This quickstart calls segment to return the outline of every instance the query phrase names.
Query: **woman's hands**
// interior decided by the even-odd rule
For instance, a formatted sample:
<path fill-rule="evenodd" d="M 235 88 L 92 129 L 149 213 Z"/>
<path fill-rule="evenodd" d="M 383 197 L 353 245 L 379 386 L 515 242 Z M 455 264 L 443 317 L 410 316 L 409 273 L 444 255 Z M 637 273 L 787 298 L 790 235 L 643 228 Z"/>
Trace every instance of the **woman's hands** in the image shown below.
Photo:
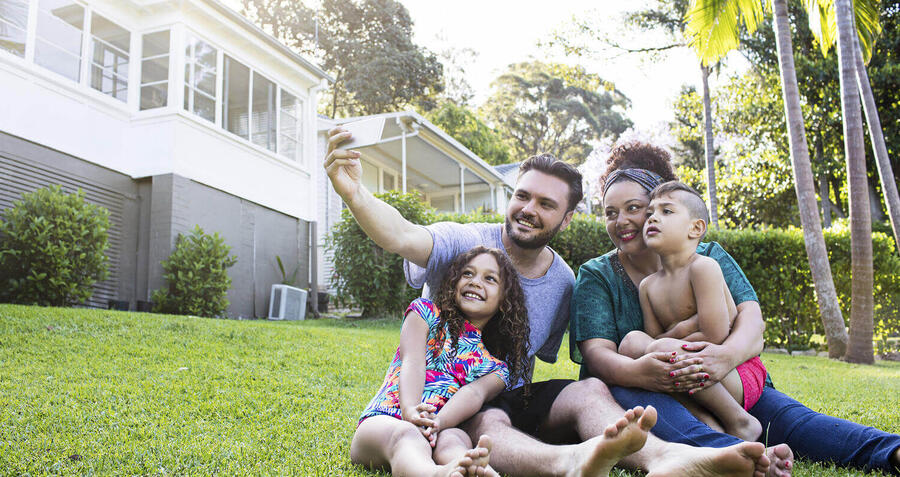
<path fill-rule="evenodd" d="M 684 354 L 680 355 L 676 352 L 653 352 L 645 355 L 634 361 L 636 377 L 639 383 L 639 387 L 650 391 L 670 393 L 677 392 L 686 392 L 696 389 L 701 389 L 707 385 L 705 376 L 703 359 Z"/>
<path fill-rule="evenodd" d="M 707 386 L 719 382 L 732 370 L 740 363 L 734 363 L 732 356 L 724 345 L 718 345 L 704 341 L 696 342 L 685 344 L 681 348 L 687 353 L 678 357 L 682 360 L 699 359 L 702 363 L 702 370 L 691 369 L 689 368 L 678 374 L 687 380 L 698 380 L 703 379 L 708 383 Z"/>

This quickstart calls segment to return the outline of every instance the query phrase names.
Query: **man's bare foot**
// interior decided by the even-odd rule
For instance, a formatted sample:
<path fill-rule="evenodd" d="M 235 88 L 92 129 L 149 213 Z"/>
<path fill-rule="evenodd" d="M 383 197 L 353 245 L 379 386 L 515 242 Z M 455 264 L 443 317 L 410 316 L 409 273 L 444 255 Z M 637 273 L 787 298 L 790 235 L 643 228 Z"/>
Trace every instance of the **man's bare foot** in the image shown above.
<path fill-rule="evenodd" d="M 646 441 L 649 430 L 656 424 L 657 416 L 656 409 L 649 405 L 646 409 L 639 406 L 625 412 L 624 416 L 606 428 L 603 435 L 595 437 L 576 447 L 576 454 L 572 456 L 575 464 L 570 467 L 567 477 L 608 476 L 609 472 L 616 463 L 624 457 L 641 449 Z"/>
<path fill-rule="evenodd" d="M 468 473 L 467 469 L 472 465 L 472 459 L 467 456 L 463 456 L 442 466 L 438 466 L 433 473 L 433 477 L 467 477 Z"/>
<path fill-rule="evenodd" d="M 794 458 L 791 450 L 787 444 L 780 444 L 766 448 L 766 455 L 770 461 L 770 465 L 766 473 L 766 477 L 790 477 L 792 474 L 793 462 Z"/>
<path fill-rule="evenodd" d="M 472 462 L 467 468 L 466 477 L 501 477 L 494 469 L 489 466 L 490 454 L 492 447 L 492 440 L 486 435 L 481 435 L 476 446 L 465 453 L 465 457 L 468 457 Z"/>
<path fill-rule="evenodd" d="M 680 446 L 662 459 L 654 463 L 647 477 L 676 477 L 680 476 L 703 477 L 711 476 L 730 477 L 764 477 L 766 471 L 769 467 L 769 460 L 765 454 L 765 448 L 761 443 L 753 442 L 746 442 L 723 448 L 699 448 L 687 446 Z"/>

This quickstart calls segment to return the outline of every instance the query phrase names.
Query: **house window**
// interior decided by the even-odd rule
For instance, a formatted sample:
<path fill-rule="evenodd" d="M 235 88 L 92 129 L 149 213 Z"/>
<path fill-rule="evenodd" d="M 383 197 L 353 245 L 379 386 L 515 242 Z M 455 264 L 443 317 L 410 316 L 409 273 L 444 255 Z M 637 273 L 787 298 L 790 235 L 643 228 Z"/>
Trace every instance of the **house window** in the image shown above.
<path fill-rule="evenodd" d="M 222 104 L 223 112 L 223 127 L 229 131 L 248 140 L 248 135 L 250 71 L 248 67 L 226 55 L 224 63 L 224 96 Z"/>
<path fill-rule="evenodd" d="M 27 0 L 0 0 L 0 50 L 4 50 L 24 58 L 25 54 L 26 34 L 28 11 L 28 4 Z"/>
<path fill-rule="evenodd" d="M 393 190 L 396 188 L 395 180 L 395 176 L 387 171 L 383 171 L 382 181 L 383 189 L 384 191 L 388 191 Z"/>
<path fill-rule="evenodd" d="M 217 67 L 217 57 L 218 51 L 204 41 L 191 37 L 186 45 L 185 76 L 185 85 L 184 108 L 189 111 L 211 122 L 215 122 Z"/>
<path fill-rule="evenodd" d="M 362 169 L 362 176 L 361 181 L 364 187 L 373 192 L 380 192 L 378 183 L 379 169 L 374 165 L 364 160 L 360 161 Z"/>
<path fill-rule="evenodd" d="M 289 159 L 300 161 L 302 154 L 302 121 L 303 103 L 300 99 L 286 91 L 281 90 L 281 102 L 279 124 L 279 140 L 278 153 Z"/>
<path fill-rule="evenodd" d="M 82 39 L 85 13 L 84 7 L 71 1 L 65 0 L 39 0 L 36 42 L 35 63 L 77 82 L 80 74 Z"/>
<path fill-rule="evenodd" d="M 167 106 L 169 66 L 170 30 L 157 32 L 143 35 L 141 78 L 140 110 L 144 110 L 163 107 Z"/>
<path fill-rule="evenodd" d="M 253 76 L 252 111 L 252 117 L 251 126 L 252 130 L 251 141 L 256 144 L 274 152 L 276 149 L 276 126 L 275 122 L 276 106 L 276 85 L 259 74 L 254 72 Z"/>
<path fill-rule="evenodd" d="M 91 77 L 90 84 L 92 88 L 127 103 L 130 32 L 94 12 L 91 17 L 91 40 L 92 46 Z"/>

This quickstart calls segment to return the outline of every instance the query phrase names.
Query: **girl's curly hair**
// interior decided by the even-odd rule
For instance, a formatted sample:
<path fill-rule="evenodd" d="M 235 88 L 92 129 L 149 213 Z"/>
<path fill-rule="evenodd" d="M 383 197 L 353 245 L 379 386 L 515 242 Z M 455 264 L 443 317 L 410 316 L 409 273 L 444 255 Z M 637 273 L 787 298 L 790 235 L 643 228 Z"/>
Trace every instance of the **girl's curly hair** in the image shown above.
<path fill-rule="evenodd" d="M 499 269 L 500 288 L 503 292 L 498 311 L 482 330 L 482 341 L 492 356 L 505 362 L 509 369 L 510 383 L 514 385 L 522 378 L 527 386 L 530 381 L 530 360 L 527 355 L 530 345 L 530 329 L 524 293 L 519 282 L 518 273 L 505 253 L 495 248 L 476 246 L 468 251 L 459 254 L 451 263 L 437 294 L 436 304 L 440 310 L 437 330 L 444 330 L 445 325 L 450 334 L 452 347 L 455 352 L 458 344 L 458 338 L 464 329 L 465 317 L 462 313 L 455 298 L 455 290 L 465 267 L 473 258 L 483 254 L 490 254 L 495 258 Z M 438 335 L 437 346 L 441 346 L 446 337 Z"/>
<path fill-rule="evenodd" d="M 605 186 L 606 178 L 613 172 L 620 169 L 635 168 L 645 169 L 654 172 L 662 177 L 663 182 L 677 180 L 671 161 L 670 154 L 662 148 L 638 141 L 631 141 L 620 144 L 613 148 L 607 161 L 607 166 L 600 178 L 600 191 Z"/>

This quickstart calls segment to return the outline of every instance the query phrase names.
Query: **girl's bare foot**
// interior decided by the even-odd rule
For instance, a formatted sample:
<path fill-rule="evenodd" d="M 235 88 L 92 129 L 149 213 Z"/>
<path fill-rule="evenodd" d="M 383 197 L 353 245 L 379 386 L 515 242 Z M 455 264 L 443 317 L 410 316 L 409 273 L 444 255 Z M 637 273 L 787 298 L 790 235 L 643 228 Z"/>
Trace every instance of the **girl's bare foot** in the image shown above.
<path fill-rule="evenodd" d="M 587 450 L 586 458 L 583 451 L 572 457 L 577 461 L 566 476 L 570 477 L 595 476 L 607 476 L 614 465 L 624 457 L 641 449 L 646 441 L 649 430 L 655 425 L 657 418 L 656 410 L 650 405 L 646 409 L 639 406 L 625 412 L 623 417 L 606 428 L 603 435 L 589 440 L 578 446 L 579 450 Z"/>
<path fill-rule="evenodd" d="M 467 457 L 471 460 L 472 464 L 467 467 L 466 477 L 501 477 L 494 469 L 489 466 L 490 454 L 492 447 L 492 440 L 486 435 L 482 435 L 474 448 L 469 450 L 465 453 L 465 457 Z"/>
<path fill-rule="evenodd" d="M 789 477 L 792 475 L 793 461 L 793 453 L 787 444 L 780 444 L 766 448 L 766 455 L 770 461 L 770 466 L 766 473 L 766 477 Z"/>

